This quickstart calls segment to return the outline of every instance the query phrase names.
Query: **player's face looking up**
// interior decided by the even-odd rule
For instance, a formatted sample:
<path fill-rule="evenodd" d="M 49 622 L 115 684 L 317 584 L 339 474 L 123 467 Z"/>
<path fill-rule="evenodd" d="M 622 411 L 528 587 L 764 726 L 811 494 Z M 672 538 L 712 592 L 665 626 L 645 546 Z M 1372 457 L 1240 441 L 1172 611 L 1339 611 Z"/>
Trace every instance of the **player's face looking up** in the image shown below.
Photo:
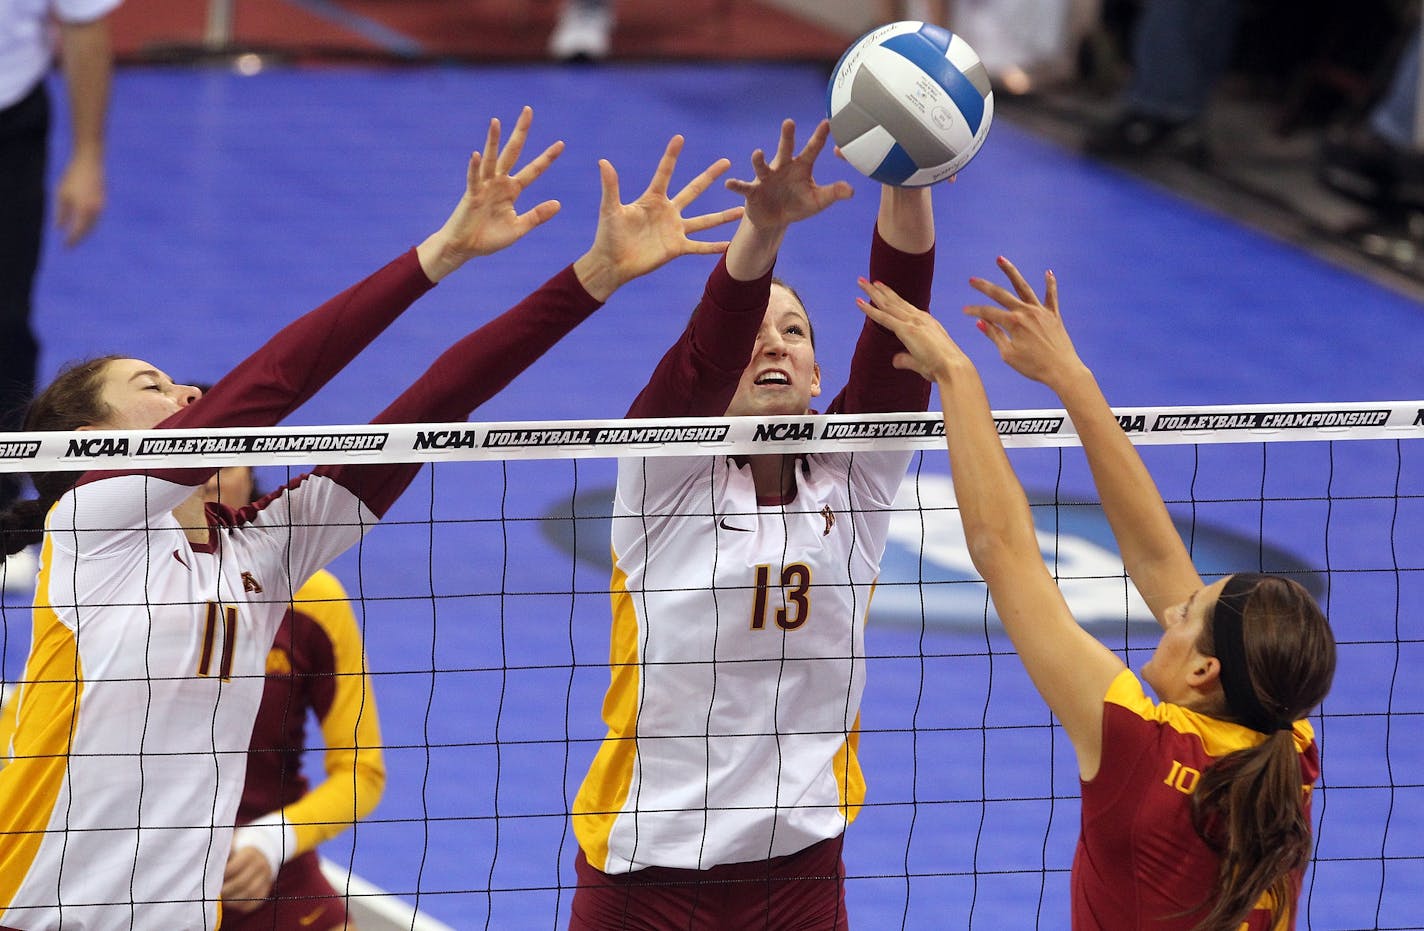
<path fill-rule="evenodd" d="M 108 413 L 103 420 L 86 426 L 96 429 L 151 429 L 176 412 L 201 397 L 201 391 L 193 386 L 179 384 L 151 365 L 139 359 L 121 358 L 107 362 L 99 379 L 99 398 Z"/>
<path fill-rule="evenodd" d="M 820 370 L 816 363 L 809 318 L 799 300 L 785 287 L 773 284 L 766 313 L 754 346 L 751 360 L 744 371 L 735 394 L 725 413 L 730 416 L 749 415 L 795 415 L 805 413 L 810 407 L 810 399 L 820 394 Z"/>
<path fill-rule="evenodd" d="M 1200 672 L 1208 667 L 1214 671 L 1219 661 L 1200 652 L 1197 646 L 1227 579 L 1223 578 L 1198 590 L 1186 602 L 1167 610 L 1163 634 L 1152 657 L 1142 668 L 1143 677 L 1163 701 L 1168 701 L 1188 707 L 1198 707 L 1197 692 L 1192 686 Z"/>

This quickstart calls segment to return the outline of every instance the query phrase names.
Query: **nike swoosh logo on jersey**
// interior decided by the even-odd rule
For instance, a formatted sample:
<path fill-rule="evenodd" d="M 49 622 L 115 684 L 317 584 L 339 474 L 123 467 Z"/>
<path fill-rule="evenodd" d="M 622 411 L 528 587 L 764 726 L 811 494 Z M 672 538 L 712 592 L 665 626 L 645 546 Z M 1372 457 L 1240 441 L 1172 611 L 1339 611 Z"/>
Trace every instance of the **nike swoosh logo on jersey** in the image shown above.
<path fill-rule="evenodd" d="M 173 552 L 173 556 L 186 570 L 191 568 L 185 560 L 181 557 L 179 550 L 175 549 Z"/>
<path fill-rule="evenodd" d="M 319 907 L 314 911 L 305 916 L 299 918 L 299 923 L 303 926 L 309 926 L 322 916 L 326 910 L 325 905 Z"/>
<path fill-rule="evenodd" d="M 729 524 L 724 516 L 718 525 L 723 529 L 731 531 L 746 532 L 755 532 L 754 528 L 741 527 Z"/>

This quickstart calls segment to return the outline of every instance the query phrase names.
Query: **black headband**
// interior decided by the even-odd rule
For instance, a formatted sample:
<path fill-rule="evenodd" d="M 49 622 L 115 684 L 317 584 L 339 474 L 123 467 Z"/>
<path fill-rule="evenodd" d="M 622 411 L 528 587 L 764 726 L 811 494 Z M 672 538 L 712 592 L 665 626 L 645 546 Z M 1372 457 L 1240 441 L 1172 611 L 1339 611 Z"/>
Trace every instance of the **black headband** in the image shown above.
<path fill-rule="evenodd" d="M 1244 607 L 1258 584 L 1267 577 L 1256 574 L 1236 574 L 1229 578 L 1219 596 L 1213 612 L 1212 631 L 1215 652 L 1220 664 L 1220 677 L 1228 709 L 1243 725 L 1266 734 L 1293 728 L 1293 722 L 1277 720 L 1261 705 L 1252 684 L 1245 654 L 1243 635 L 1243 619 Z"/>

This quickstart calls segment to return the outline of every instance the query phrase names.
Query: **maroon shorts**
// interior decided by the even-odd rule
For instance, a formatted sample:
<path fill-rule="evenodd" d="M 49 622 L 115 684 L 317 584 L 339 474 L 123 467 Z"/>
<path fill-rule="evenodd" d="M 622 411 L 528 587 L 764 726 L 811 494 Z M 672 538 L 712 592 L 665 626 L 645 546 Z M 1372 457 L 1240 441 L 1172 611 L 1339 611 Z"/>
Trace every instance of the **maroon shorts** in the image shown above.
<path fill-rule="evenodd" d="M 729 928 L 750 931 L 849 931 L 844 892 L 845 871 L 842 856 L 842 836 L 817 843 L 797 853 L 761 861 L 720 865 L 704 870 L 651 867 L 625 874 L 607 874 L 593 868 L 580 850 L 575 861 L 578 884 L 572 903 L 571 931 L 718 931 Z"/>
<path fill-rule="evenodd" d="M 279 870 L 268 899 L 252 912 L 241 912 L 229 906 L 222 909 L 221 931 L 328 931 L 345 927 L 347 915 L 342 895 L 335 890 L 322 874 L 317 852 L 309 851 L 287 863 Z"/>

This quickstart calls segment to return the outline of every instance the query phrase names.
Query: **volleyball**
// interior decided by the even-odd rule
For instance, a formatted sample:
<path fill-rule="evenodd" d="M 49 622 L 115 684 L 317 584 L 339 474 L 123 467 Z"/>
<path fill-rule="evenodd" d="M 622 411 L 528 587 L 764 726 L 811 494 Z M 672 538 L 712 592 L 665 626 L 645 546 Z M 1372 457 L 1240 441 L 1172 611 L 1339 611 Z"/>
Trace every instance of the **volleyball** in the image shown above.
<path fill-rule="evenodd" d="M 993 94 L 984 64 L 966 41 L 942 27 L 916 21 L 899 21 L 872 30 L 850 46 L 837 64 L 827 90 L 827 108 L 833 137 L 846 159 L 859 171 L 880 183 L 908 187 L 924 187 L 955 175 L 974 157 L 985 140 L 993 117 Z"/>

